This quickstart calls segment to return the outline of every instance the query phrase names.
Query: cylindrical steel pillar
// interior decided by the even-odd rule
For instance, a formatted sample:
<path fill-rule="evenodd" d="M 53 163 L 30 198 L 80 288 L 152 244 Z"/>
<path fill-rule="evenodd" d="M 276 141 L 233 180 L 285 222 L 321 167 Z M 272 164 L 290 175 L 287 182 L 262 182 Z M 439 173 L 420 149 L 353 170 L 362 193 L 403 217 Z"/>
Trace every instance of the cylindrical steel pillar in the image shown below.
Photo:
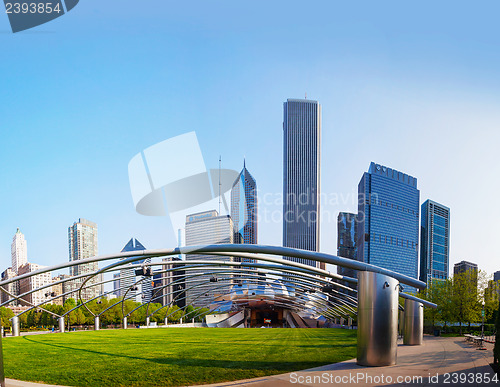
<path fill-rule="evenodd" d="M 100 330 L 100 321 L 99 316 L 95 316 L 94 320 L 95 322 L 94 326 L 94 330 Z"/>
<path fill-rule="evenodd" d="M 391 277 L 379 273 L 364 271 L 358 271 L 358 319 L 357 342 L 357 364 L 368 366 L 386 366 L 396 364 L 397 350 L 397 340 L 399 281 Z"/>
<path fill-rule="evenodd" d="M 128 317 L 124 317 L 123 320 L 123 329 L 127 329 L 127 323 L 128 325 L 127 318 Z"/>
<path fill-rule="evenodd" d="M 150 325 L 150 317 L 146 317 L 146 326 L 149 327 Z"/>
<path fill-rule="evenodd" d="M 16 316 L 15 316 L 11 318 L 12 328 L 12 335 L 15 336 L 20 336 L 20 331 L 19 318 Z"/>
<path fill-rule="evenodd" d="M 349 316 L 348 319 L 348 327 L 351 327 L 352 325 L 352 317 Z"/>
<path fill-rule="evenodd" d="M 183 318 L 181 316 L 180 320 L 180 324 L 184 323 L 183 322 Z"/>
<path fill-rule="evenodd" d="M 167 327 L 168 324 L 168 317 L 165 317 L 165 321 L 164 322 Z"/>
<path fill-rule="evenodd" d="M 65 331 L 65 321 L 64 317 L 59 317 L 58 321 L 59 323 L 59 331 L 62 333 L 66 332 Z"/>
<path fill-rule="evenodd" d="M 405 299 L 404 323 L 403 336 L 403 345 L 421 345 L 423 340 L 423 304 L 419 302 L 413 300 Z"/>

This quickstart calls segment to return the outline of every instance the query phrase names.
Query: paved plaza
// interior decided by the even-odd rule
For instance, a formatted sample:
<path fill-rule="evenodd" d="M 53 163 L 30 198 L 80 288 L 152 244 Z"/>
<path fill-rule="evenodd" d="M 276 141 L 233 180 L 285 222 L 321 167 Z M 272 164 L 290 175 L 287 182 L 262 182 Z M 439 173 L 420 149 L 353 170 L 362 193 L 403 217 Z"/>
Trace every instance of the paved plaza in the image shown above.
<path fill-rule="evenodd" d="M 424 344 L 420 346 L 409 346 L 399 345 L 397 365 L 385 367 L 372 367 L 358 366 L 355 359 L 312 369 L 267 377 L 210 385 L 215 386 L 275 387 L 299 385 L 316 386 L 336 385 L 341 386 L 347 385 L 372 386 L 483 386 L 500 386 L 500 383 L 484 383 L 485 376 L 491 380 L 494 374 L 489 364 L 493 362 L 492 348 L 493 344 L 486 343 L 487 350 L 477 350 L 476 346 L 467 342 L 461 337 L 444 338 L 440 337 L 424 336 Z"/>

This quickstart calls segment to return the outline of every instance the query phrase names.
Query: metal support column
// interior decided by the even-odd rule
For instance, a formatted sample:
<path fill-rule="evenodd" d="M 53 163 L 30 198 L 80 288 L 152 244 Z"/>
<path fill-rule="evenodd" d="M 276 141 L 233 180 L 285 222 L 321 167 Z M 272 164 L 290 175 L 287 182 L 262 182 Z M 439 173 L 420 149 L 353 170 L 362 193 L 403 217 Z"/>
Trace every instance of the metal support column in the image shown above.
<path fill-rule="evenodd" d="M 168 326 L 168 317 L 165 317 L 165 322 L 164 320 L 165 326 Z"/>
<path fill-rule="evenodd" d="M 100 330 L 100 321 L 99 316 L 95 316 L 94 320 L 95 322 L 94 326 L 94 330 Z"/>
<path fill-rule="evenodd" d="M 20 327 L 19 318 L 16 316 L 15 316 L 11 318 L 12 328 L 12 335 L 15 336 L 20 336 Z"/>
<path fill-rule="evenodd" d="M 128 322 L 127 321 L 127 317 L 124 317 L 123 320 L 123 329 L 127 329 Z"/>
<path fill-rule="evenodd" d="M 65 331 L 65 321 L 64 317 L 59 317 L 58 321 L 59 323 L 59 331 L 62 333 L 66 332 Z"/>
<path fill-rule="evenodd" d="M 149 327 L 150 325 L 150 317 L 146 317 L 146 327 Z"/>
<path fill-rule="evenodd" d="M 368 366 L 387 366 L 396 364 L 397 348 L 398 307 L 399 287 L 399 281 L 391 277 L 379 273 L 364 271 L 358 271 L 358 325 L 357 336 L 358 340 L 357 349 L 357 364 Z"/>
<path fill-rule="evenodd" d="M 403 345 L 421 345 L 423 340 L 423 304 L 414 300 L 406 299 L 405 302 L 404 318 L 403 341 Z"/>

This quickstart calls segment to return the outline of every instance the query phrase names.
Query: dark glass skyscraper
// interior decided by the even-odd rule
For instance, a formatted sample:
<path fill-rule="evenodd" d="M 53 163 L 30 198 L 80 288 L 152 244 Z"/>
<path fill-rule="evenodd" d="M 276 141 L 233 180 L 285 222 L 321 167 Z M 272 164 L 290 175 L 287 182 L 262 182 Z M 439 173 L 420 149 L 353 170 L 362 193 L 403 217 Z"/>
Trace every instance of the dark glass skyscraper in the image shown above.
<path fill-rule="evenodd" d="M 255 179 L 246 168 L 245 161 L 243 168 L 233 185 L 231 192 L 231 216 L 233 223 L 235 235 L 234 238 L 234 243 L 253 244 L 257 244 L 257 188 Z M 233 257 L 235 261 L 251 262 L 255 260 L 237 257 Z"/>
<path fill-rule="evenodd" d="M 283 124 L 284 146 L 283 177 L 283 246 L 315 251 L 319 251 L 319 243 L 320 205 L 319 201 L 320 187 L 320 156 L 321 134 L 321 105 L 316 101 L 311 100 L 289 99 L 284 104 L 284 117 Z M 286 257 L 284 258 L 313 266 L 317 266 L 316 262 L 311 260 Z"/>
<path fill-rule="evenodd" d="M 231 194 L 231 216 L 236 234 L 235 243 L 253 244 L 257 244 L 257 190 L 256 181 L 247 169 L 245 163 L 243 168 L 232 187 Z"/>
<path fill-rule="evenodd" d="M 421 227 L 420 280 L 429 284 L 435 279 L 444 280 L 448 279 L 449 269 L 449 240 L 450 212 L 449 208 L 430 200 L 426 200 L 421 207 Z"/>
<path fill-rule="evenodd" d="M 337 254 L 338 256 L 355 260 L 357 259 L 356 252 L 356 244 L 357 236 L 356 223 L 356 214 L 340 212 L 338 216 L 337 229 L 338 227 L 337 244 Z M 337 273 L 341 275 L 356 278 L 357 275 L 356 270 L 347 268 L 341 266 L 337 266 Z M 346 283 L 346 285 L 356 289 L 356 285 L 349 283 Z"/>
<path fill-rule="evenodd" d="M 414 278 L 418 277 L 418 246 L 419 224 L 419 191 L 417 187 L 417 179 L 404 173 L 372 162 L 368 172 L 364 174 L 358 186 L 358 231 L 356 247 L 358 260 L 363 262 L 372 264 L 407 275 Z"/>

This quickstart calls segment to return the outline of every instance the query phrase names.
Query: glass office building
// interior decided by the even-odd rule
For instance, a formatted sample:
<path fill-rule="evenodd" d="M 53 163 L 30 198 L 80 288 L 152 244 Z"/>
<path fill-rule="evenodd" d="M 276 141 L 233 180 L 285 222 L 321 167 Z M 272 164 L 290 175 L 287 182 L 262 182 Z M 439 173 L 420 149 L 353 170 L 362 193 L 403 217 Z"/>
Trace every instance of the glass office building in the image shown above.
<path fill-rule="evenodd" d="M 421 206 L 421 246 L 420 261 L 420 280 L 429 284 L 434 280 L 447 280 L 449 273 L 449 240 L 450 212 L 449 208 L 433 201 L 427 200 Z"/>
<path fill-rule="evenodd" d="M 320 197 L 320 156 L 321 122 L 321 105 L 316 101 L 311 100 L 289 99 L 284 104 L 283 134 L 284 138 L 283 185 L 283 246 L 315 251 L 319 251 Z M 286 259 L 317 267 L 316 261 L 304 259 L 284 257 Z"/>
<path fill-rule="evenodd" d="M 86 219 L 80 218 L 78 222 L 74 222 L 72 226 L 68 227 L 69 261 L 71 262 L 97 256 L 98 254 L 98 231 L 97 224 Z M 92 277 L 86 284 L 86 288 L 82 289 L 82 299 L 87 300 L 95 298 L 104 292 L 103 285 L 98 285 L 102 280 L 102 275 Z M 87 274 L 92 274 L 98 270 L 98 262 L 93 262 L 70 267 L 68 272 L 72 276 L 77 276 Z M 70 286 L 74 289 L 80 288 L 84 282 L 84 278 L 78 278 L 70 282 Z"/>
<path fill-rule="evenodd" d="M 356 214 L 343 212 L 340 212 L 337 220 L 337 229 L 338 233 L 337 238 L 337 256 L 357 260 L 356 251 L 356 243 L 357 237 L 356 222 Z M 340 275 L 356 278 L 357 276 L 357 271 L 353 269 L 337 266 L 337 273 Z M 344 283 L 344 284 L 354 289 L 358 287 L 354 284 L 348 283 Z"/>
<path fill-rule="evenodd" d="M 243 168 L 232 187 L 231 194 L 231 218 L 233 222 L 234 230 L 234 243 L 253 244 L 257 244 L 257 190 L 256 181 L 247 169 L 245 162 Z M 251 262 L 256 261 L 252 259 L 235 257 L 234 258 L 235 261 Z"/>
<path fill-rule="evenodd" d="M 418 247 L 419 225 L 419 191 L 417 187 L 417 179 L 409 175 L 391 168 L 371 162 L 368 173 L 364 173 L 358 187 L 358 216 L 357 228 L 358 232 L 356 246 L 358 260 L 367 263 L 382 267 L 414 278 L 418 278 Z M 415 291 L 407 288 L 406 290 Z"/>

